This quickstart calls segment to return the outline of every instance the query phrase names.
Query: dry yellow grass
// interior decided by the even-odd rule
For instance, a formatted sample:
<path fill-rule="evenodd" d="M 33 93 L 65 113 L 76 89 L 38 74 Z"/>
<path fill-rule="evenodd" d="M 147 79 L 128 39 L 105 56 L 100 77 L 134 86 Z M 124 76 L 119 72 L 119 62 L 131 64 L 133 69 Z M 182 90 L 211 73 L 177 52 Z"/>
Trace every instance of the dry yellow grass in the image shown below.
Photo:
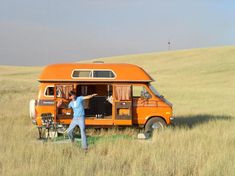
<path fill-rule="evenodd" d="M 14 67 L 0 66 L 0 136 L 0 175 L 115 175 L 219 175 L 234 175 L 235 171 L 235 110 L 234 106 L 235 92 L 235 47 L 230 47 L 188 50 L 182 51 L 176 51 L 101 59 L 107 62 L 123 62 L 134 63 L 145 68 L 157 81 L 154 85 L 167 98 L 173 102 L 175 115 L 177 119 L 175 127 L 169 127 L 165 131 L 155 134 L 151 140 L 145 141 L 122 139 L 101 141 L 91 145 L 88 153 L 84 153 L 79 146 L 69 144 L 43 143 L 34 140 L 37 136 L 36 128 L 32 125 L 28 116 L 28 101 L 36 95 L 38 89 L 36 79 L 42 68 L 34 67 Z M 111 135 L 112 132 L 101 132 L 106 135 Z"/>

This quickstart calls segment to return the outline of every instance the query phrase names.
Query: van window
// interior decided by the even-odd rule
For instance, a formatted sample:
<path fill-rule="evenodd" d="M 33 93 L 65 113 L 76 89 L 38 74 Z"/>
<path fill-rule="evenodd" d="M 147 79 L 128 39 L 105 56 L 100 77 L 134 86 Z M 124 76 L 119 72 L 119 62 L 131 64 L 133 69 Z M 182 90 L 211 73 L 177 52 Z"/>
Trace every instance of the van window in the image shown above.
<path fill-rule="evenodd" d="M 120 101 L 125 100 L 130 100 L 131 96 L 131 86 L 129 85 L 116 85 L 115 87 L 115 91 L 116 99 Z"/>
<path fill-rule="evenodd" d="M 46 96 L 54 96 L 54 87 L 52 86 L 48 87 L 47 87 L 44 94 Z"/>
<path fill-rule="evenodd" d="M 92 71 L 86 70 L 74 70 L 72 76 L 73 77 L 92 77 Z"/>
<path fill-rule="evenodd" d="M 111 71 L 103 71 L 99 70 L 98 72 L 98 70 L 94 70 L 93 75 L 94 78 L 114 78 L 115 76 L 113 72 Z"/>
<path fill-rule="evenodd" d="M 62 98 L 69 99 L 69 92 L 73 90 L 74 90 L 73 87 L 73 85 L 57 85 L 56 88 L 56 95 L 57 93 L 56 97 Z"/>
<path fill-rule="evenodd" d="M 56 93 L 56 97 L 64 98 L 68 99 L 69 95 L 67 94 L 72 90 L 74 89 L 70 86 L 57 86 Z M 54 95 L 54 86 L 50 86 L 46 87 L 44 94 L 44 96 L 49 97 L 53 97 Z"/>
<path fill-rule="evenodd" d="M 141 96 L 144 92 L 148 92 L 147 91 L 144 86 L 133 86 L 132 92 L 133 91 L 132 93 L 133 97 L 141 97 Z"/>

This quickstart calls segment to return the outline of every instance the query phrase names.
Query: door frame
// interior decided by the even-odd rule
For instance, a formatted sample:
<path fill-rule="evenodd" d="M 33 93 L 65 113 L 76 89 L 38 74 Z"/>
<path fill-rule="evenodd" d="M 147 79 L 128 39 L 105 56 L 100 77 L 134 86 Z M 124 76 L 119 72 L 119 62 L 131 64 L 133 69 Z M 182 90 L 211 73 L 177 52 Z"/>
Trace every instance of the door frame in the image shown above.
<path fill-rule="evenodd" d="M 57 104 L 59 100 L 66 100 L 62 97 L 57 97 L 57 87 L 58 85 L 63 86 L 72 86 L 74 91 L 76 88 L 76 84 L 74 83 L 55 83 L 54 86 L 54 120 L 55 124 L 58 120 L 61 121 L 62 121 L 66 119 L 72 119 L 73 114 L 72 113 L 73 113 L 71 110 L 71 115 L 70 116 L 72 117 L 68 117 L 59 119 L 57 118 L 58 114 L 58 109 Z M 66 109 L 65 107 L 64 109 Z"/>
<path fill-rule="evenodd" d="M 132 92 L 132 84 L 128 83 L 121 83 L 119 84 L 117 83 L 113 84 L 113 119 L 114 125 L 131 126 L 133 123 L 133 109 Z M 116 97 L 116 91 L 115 87 L 121 85 L 130 86 L 131 91 L 130 94 L 130 100 L 117 100 Z M 120 113 L 120 111 L 122 108 L 124 112 L 127 108 L 129 111 L 129 115 L 123 115 L 123 118 L 122 115 L 118 115 L 118 113 Z M 118 111 L 119 108 L 119 112 Z"/>

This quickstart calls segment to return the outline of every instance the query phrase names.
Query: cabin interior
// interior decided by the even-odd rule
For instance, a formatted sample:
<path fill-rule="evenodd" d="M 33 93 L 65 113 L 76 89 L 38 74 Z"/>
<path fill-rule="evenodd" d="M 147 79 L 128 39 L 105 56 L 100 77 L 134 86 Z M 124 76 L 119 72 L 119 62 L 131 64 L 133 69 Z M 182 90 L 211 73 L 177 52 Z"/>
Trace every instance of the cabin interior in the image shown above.
<path fill-rule="evenodd" d="M 85 114 L 86 118 L 93 119 L 95 118 L 100 119 L 111 119 L 112 117 L 112 102 L 113 86 L 110 84 L 78 84 L 75 91 L 78 97 L 79 96 L 85 96 L 93 94 L 98 94 L 98 95 L 90 99 L 86 100 L 84 100 L 84 104 Z M 68 103 L 65 104 L 67 105 L 57 108 L 57 118 L 62 118 L 60 119 L 68 118 L 72 118 L 72 110 L 67 108 Z M 62 97 L 66 99 L 68 99 L 68 94 L 70 90 L 73 90 L 73 87 L 69 88 L 68 86 L 66 87 L 58 86 L 57 89 L 57 98 Z"/>
<path fill-rule="evenodd" d="M 109 85 L 102 84 L 98 85 L 77 85 L 77 89 L 76 89 L 78 97 L 80 95 L 84 96 L 94 94 L 94 93 L 98 94 L 98 95 L 88 100 L 85 100 L 84 102 L 84 106 L 86 117 L 97 118 L 112 118 L 112 103 L 113 102 L 109 101 L 109 97 L 112 96 L 113 89 L 112 85 Z"/>

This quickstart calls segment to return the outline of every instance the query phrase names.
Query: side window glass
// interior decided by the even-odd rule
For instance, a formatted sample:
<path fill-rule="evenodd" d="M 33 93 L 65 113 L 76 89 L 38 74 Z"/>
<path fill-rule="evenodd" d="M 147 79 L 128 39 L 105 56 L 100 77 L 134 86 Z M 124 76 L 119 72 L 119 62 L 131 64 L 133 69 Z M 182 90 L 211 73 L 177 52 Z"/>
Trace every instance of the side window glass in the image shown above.
<path fill-rule="evenodd" d="M 89 71 L 75 70 L 74 69 L 72 76 L 72 77 L 76 78 L 77 76 L 77 78 L 82 77 L 83 78 L 87 78 L 92 76 L 92 72 L 88 70 Z"/>
<path fill-rule="evenodd" d="M 144 91 L 146 91 L 144 87 L 142 86 L 133 86 L 133 93 L 132 91 L 133 97 L 141 97 L 141 93 Z"/>
<path fill-rule="evenodd" d="M 144 86 L 133 86 L 133 94 L 132 92 L 134 98 L 135 97 L 142 97 L 140 98 L 148 99 L 152 97 L 150 93 L 146 90 Z"/>
<path fill-rule="evenodd" d="M 95 71 L 93 72 L 94 76 L 93 74 L 94 78 L 114 78 L 115 76 L 113 72 L 111 71 Z"/>
<path fill-rule="evenodd" d="M 45 92 L 45 96 L 54 96 L 54 87 L 47 87 Z"/>

